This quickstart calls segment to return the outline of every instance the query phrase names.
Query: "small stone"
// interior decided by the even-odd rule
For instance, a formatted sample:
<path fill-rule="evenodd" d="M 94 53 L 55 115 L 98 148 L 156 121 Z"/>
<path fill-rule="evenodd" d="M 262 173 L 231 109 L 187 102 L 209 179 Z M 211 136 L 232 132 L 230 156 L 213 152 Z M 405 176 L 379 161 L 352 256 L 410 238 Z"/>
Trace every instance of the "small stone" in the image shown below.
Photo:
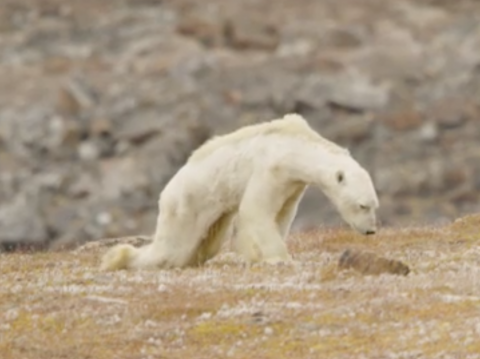
<path fill-rule="evenodd" d="M 4 319 L 7 321 L 12 321 L 16 320 L 19 316 L 19 310 L 15 309 L 9 309 L 11 310 L 7 310 L 4 314 Z"/>
<path fill-rule="evenodd" d="M 377 115 L 378 120 L 384 123 L 392 129 L 399 131 L 408 131 L 414 129 L 418 127 L 422 124 L 423 117 L 420 111 L 413 105 L 407 106 L 401 107 L 403 108 L 386 111 Z"/>
<path fill-rule="evenodd" d="M 270 327 L 265 327 L 264 330 L 264 334 L 269 336 L 273 335 L 274 332 L 272 328 Z"/>
<path fill-rule="evenodd" d="M 106 136 L 110 136 L 112 133 L 113 128 L 111 120 L 104 118 L 97 118 L 99 119 L 94 119 L 90 121 L 89 131 L 91 135 L 99 137 Z"/>
<path fill-rule="evenodd" d="M 112 221 L 112 216 L 110 213 L 106 212 L 102 212 L 98 214 L 96 218 L 97 223 L 104 226 L 110 224 Z"/>
<path fill-rule="evenodd" d="M 38 208 L 38 201 L 32 196 L 28 196 L 22 193 L 16 196 L 11 203 L 7 203 L 0 207 L 0 243 L 45 243 L 49 238 L 47 229 L 44 221 Z"/>
<path fill-rule="evenodd" d="M 202 313 L 199 317 L 199 319 L 207 320 L 211 318 L 212 317 L 212 313 L 208 312 L 206 312 Z"/>
<path fill-rule="evenodd" d="M 226 22 L 224 32 L 226 41 L 229 46 L 238 50 L 260 49 L 261 50 L 274 50 L 279 44 L 279 34 L 276 27 L 266 24 L 262 21 L 246 17 L 237 17 Z"/>
<path fill-rule="evenodd" d="M 325 46 L 332 47 L 340 49 L 352 49 L 357 48 L 362 45 L 362 40 L 358 35 L 359 31 L 352 31 L 348 29 L 336 28 L 338 29 L 333 29 L 327 32 L 326 36 L 323 40 Z"/>
<path fill-rule="evenodd" d="M 320 325 L 312 322 L 309 322 L 305 323 L 301 323 L 299 324 L 299 328 L 303 330 L 312 332 L 315 331 L 317 331 L 322 328 L 321 327 Z"/>
<path fill-rule="evenodd" d="M 100 156 L 100 149 L 97 145 L 96 143 L 86 140 L 88 141 L 84 141 L 79 145 L 78 150 L 78 155 L 82 161 L 90 161 L 97 160 Z"/>
<path fill-rule="evenodd" d="M 177 32 L 186 36 L 192 36 L 206 46 L 215 46 L 221 44 L 222 40 L 222 30 L 220 26 L 218 26 L 218 20 L 216 16 L 206 13 L 196 12 L 183 16 L 180 20 L 177 26 Z"/>
<path fill-rule="evenodd" d="M 66 56 L 58 55 L 53 55 L 46 59 L 43 67 L 44 71 L 49 75 L 55 75 L 64 74 L 71 70 L 72 66 L 74 66 L 74 62 Z M 63 96 L 60 93 L 59 96 Z"/>
<path fill-rule="evenodd" d="M 280 44 L 276 50 L 276 55 L 279 57 L 288 57 L 301 56 L 305 56 L 311 53 L 315 48 L 315 46 L 312 42 L 305 39 L 300 39 L 293 42 Z"/>
<path fill-rule="evenodd" d="M 389 100 L 389 87 L 386 85 L 375 85 L 368 77 L 356 72 L 352 72 L 336 76 L 335 75 L 330 84 L 329 94 L 327 96 L 328 102 L 336 106 L 345 108 L 349 110 L 358 111 L 378 110 L 386 106 Z"/>
<path fill-rule="evenodd" d="M 93 94 L 87 86 L 83 82 L 75 78 L 71 78 L 60 90 L 57 99 L 57 110 L 60 114 L 68 116 L 74 116 L 79 115 L 81 111 L 89 109 L 93 106 L 95 101 Z"/>
<path fill-rule="evenodd" d="M 118 141 L 115 146 L 114 149 L 115 154 L 118 155 L 124 155 L 130 151 L 133 147 L 128 141 Z"/>
<path fill-rule="evenodd" d="M 458 205 L 461 203 L 467 203 L 469 202 L 478 203 L 477 197 L 478 193 L 469 186 L 467 185 L 461 185 L 452 189 L 452 190 L 445 194 L 445 198 L 450 202 L 455 203 L 453 204 Z"/>
<path fill-rule="evenodd" d="M 446 190 L 453 188 L 458 187 L 463 184 L 466 183 L 469 178 L 469 170 L 468 165 L 454 165 L 446 167 L 444 173 L 443 179 L 444 181 L 444 185 Z"/>
<path fill-rule="evenodd" d="M 69 117 L 68 118 L 57 116 L 51 119 L 50 129 L 52 133 L 52 136 L 55 140 L 55 147 L 61 147 L 74 148 L 78 145 L 82 138 L 84 131 L 81 125 L 78 121 L 74 120 Z"/>
<path fill-rule="evenodd" d="M 433 105 L 428 111 L 428 116 L 434 120 L 441 128 L 450 129 L 462 126 L 466 121 L 475 116 L 473 106 L 465 99 L 447 98 L 446 99 L 442 99 Z"/>
<path fill-rule="evenodd" d="M 410 271 L 409 267 L 402 262 L 381 257 L 373 253 L 369 252 L 346 250 L 340 257 L 338 265 L 340 269 L 346 269 L 351 268 L 365 275 L 378 275 L 384 273 L 396 274 L 406 276 Z"/>
<path fill-rule="evenodd" d="M 81 107 L 77 100 L 71 93 L 69 90 L 63 87 L 59 91 L 57 98 L 57 102 L 56 106 L 59 114 L 67 116 L 76 116 L 80 111 Z"/>
<path fill-rule="evenodd" d="M 229 349 L 227 353 L 226 352 L 227 357 L 233 357 L 235 354 L 235 348 L 233 347 Z"/>
<path fill-rule="evenodd" d="M 148 178 L 144 168 L 144 163 L 147 161 L 141 161 L 135 157 L 124 157 L 122 158 L 116 158 L 105 160 L 100 163 L 100 184 L 96 186 L 99 190 L 99 195 L 103 198 L 118 199 L 126 195 L 145 191 L 149 184 Z"/>
<path fill-rule="evenodd" d="M 164 292 L 168 291 L 168 287 L 164 284 L 163 283 L 161 284 L 157 287 L 157 291 L 160 292 Z M 184 315 L 182 315 L 182 320 L 184 320 L 186 316 Z"/>
<path fill-rule="evenodd" d="M 265 323 L 266 318 L 265 317 L 264 313 L 261 311 L 257 311 L 252 314 L 252 320 L 253 322 L 258 324 L 263 323 Z"/>
<path fill-rule="evenodd" d="M 310 65 L 312 69 L 323 73 L 330 73 L 335 74 L 345 70 L 345 66 L 342 62 L 335 58 L 330 56 L 325 56 L 323 55 L 318 57 L 311 61 Z"/>
<path fill-rule="evenodd" d="M 368 118 L 346 118 L 341 120 L 339 124 L 334 127 L 331 131 L 331 137 L 340 143 L 352 143 L 357 144 L 362 142 L 368 139 L 373 135 L 372 126 L 373 122 Z"/>
<path fill-rule="evenodd" d="M 155 111 L 145 111 L 139 114 L 134 121 L 127 121 L 120 126 L 116 134 L 116 138 L 122 141 L 127 141 L 134 145 L 140 145 L 161 134 L 164 130 L 171 119 L 168 115 L 161 116 Z"/>
<path fill-rule="evenodd" d="M 256 312 L 252 313 L 252 316 L 255 317 L 262 317 L 264 315 L 262 311 L 254 311 Z"/>
<path fill-rule="evenodd" d="M 74 177 L 73 181 L 70 185 L 67 190 L 68 195 L 72 197 L 77 199 L 87 197 L 91 195 L 95 192 L 98 187 L 98 182 L 91 173 L 83 172 L 79 175 Z"/>
<path fill-rule="evenodd" d="M 419 139 L 425 142 L 432 142 L 436 140 L 438 138 L 439 134 L 438 128 L 435 122 L 429 121 L 420 127 L 418 134 Z"/>

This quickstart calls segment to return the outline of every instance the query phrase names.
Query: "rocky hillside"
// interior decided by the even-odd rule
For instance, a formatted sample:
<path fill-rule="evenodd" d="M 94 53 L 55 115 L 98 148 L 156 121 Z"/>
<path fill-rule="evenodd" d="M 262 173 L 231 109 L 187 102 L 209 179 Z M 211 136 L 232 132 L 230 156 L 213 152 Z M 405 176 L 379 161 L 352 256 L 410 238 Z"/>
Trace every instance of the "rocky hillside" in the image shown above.
<path fill-rule="evenodd" d="M 381 222 L 388 225 L 437 221 L 480 210 L 480 99 L 480 3 L 473 0 L 348 0 L 340 2 L 335 0 L 238 0 L 234 1 L 152 0 L 0 0 L 0 241 L 5 248 L 18 241 L 50 246 L 104 237 L 153 232 L 158 194 L 193 149 L 213 134 L 226 132 L 244 124 L 271 119 L 293 111 L 301 113 L 324 135 L 351 149 L 353 155 L 372 172 L 382 201 Z M 321 195 L 312 190 L 304 200 L 295 228 L 340 224 L 338 215 Z"/>

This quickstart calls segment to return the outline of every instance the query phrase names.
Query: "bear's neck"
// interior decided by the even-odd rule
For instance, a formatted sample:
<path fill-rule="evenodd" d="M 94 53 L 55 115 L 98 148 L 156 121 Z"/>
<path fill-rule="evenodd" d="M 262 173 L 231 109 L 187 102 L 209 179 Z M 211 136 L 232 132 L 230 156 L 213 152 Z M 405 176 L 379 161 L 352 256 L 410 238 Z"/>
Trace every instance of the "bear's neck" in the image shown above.
<path fill-rule="evenodd" d="M 353 159 L 347 152 L 334 151 L 319 144 L 315 143 L 310 143 L 306 142 L 289 147 L 293 149 L 282 161 L 281 167 L 285 168 L 285 173 L 291 181 L 301 182 L 307 185 L 314 185 L 324 191 L 328 189 L 331 184 L 336 172 L 340 169 L 349 168 L 352 164 Z"/>

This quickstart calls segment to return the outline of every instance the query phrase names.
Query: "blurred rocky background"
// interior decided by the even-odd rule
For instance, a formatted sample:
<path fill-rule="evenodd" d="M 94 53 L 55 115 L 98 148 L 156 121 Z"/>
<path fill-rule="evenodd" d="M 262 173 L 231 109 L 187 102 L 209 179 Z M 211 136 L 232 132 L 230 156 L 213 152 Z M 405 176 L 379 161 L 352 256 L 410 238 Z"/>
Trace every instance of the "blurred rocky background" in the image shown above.
<path fill-rule="evenodd" d="M 0 0 L 0 242 L 3 249 L 15 248 L 15 243 L 57 248 L 78 241 L 153 232 L 159 192 L 193 150 L 210 136 L 248 124 L 271 119 L 293 111 L 303 114 L 323 135 L 351 149 L 354 156 L 371 171 L 381 198 L 381 223 L 395 226 L 435 223 L 480 210 L 480 2 L 473 0 L 275 0 Z M 342 224 L 340 218 L 323 196 L 311 189 L 302 204 L 294 229 Z"/>

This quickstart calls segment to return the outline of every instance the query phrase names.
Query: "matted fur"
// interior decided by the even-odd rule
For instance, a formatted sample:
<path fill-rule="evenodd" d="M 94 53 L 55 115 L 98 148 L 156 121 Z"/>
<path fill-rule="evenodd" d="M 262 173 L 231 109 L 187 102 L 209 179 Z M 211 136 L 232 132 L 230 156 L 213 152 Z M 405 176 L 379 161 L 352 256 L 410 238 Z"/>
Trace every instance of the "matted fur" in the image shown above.
<path fill-rule="evenodd" d="M 120 245 L 109 250 L 102 259 L 101 269 L 112 270 L 126 268 L 169 268 L 201 265 L 217 254 L 225 241 L 232 237 L 235 251 L 249 262 L 261 262 L 274 263 L 291 260 L 285 241 L 305 190 L 311 184 L 322 190 L 335 205 L 346 222 L 363 234 L 375 232 L 375 212 L 378 206 L 378 200 L 370 176 L 350 155 L 348 151 L 317 134 L 299 114 L 289 114 L 280 119 L 245 127 L 231 133 L 212 139 L 197 150 L 164 188 L 160 196 L 156 231 L 152 243 L 138 249 L 130 245 Z"/>
<path fill-rule="evenodd" d="M 257 136 L 280 135 L 292 137 L 298 137 L 308 141 L 321 142 L 332 151 L 342 153 L 349 154 L 348 150 L 325 138 L 313 130 L 302 116 L 294 113 L 286 115 L 282 118 L 246 126 L 226 135 L 217 136 L 213 137 L 192 153 L 188 161 L 199 161 L 222 147 L 250 139 Z"/>

